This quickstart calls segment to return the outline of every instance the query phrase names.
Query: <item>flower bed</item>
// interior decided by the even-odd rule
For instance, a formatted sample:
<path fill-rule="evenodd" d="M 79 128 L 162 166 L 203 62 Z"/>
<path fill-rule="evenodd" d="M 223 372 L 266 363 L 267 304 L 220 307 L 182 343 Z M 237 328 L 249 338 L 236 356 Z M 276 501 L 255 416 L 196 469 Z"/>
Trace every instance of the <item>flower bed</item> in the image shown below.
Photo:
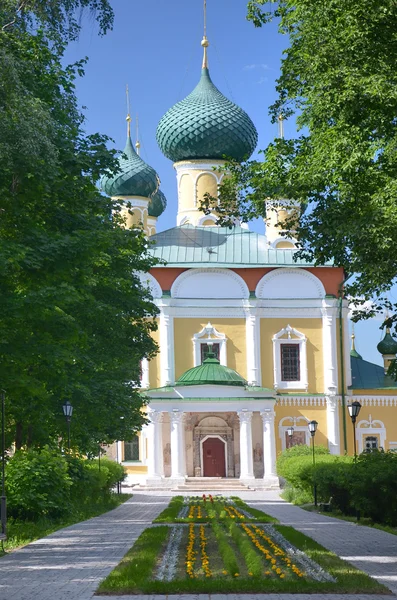
<path fill-rule="evenodd" d="M 170 594 L 175 593 L 280 592 L 317 592 L 388 593 L 384 587 L 319 546 L 309 538 L 290 528 L 259 521 L 267 516 L 244 505 L 239 499 L 197 498 L 177 499 L 163 518 L 174 519 L 173 523 L 167 526 L 153 527 L 145 530 L 122 562 L 100 586 L 98 593 L 122 593 Z"/>

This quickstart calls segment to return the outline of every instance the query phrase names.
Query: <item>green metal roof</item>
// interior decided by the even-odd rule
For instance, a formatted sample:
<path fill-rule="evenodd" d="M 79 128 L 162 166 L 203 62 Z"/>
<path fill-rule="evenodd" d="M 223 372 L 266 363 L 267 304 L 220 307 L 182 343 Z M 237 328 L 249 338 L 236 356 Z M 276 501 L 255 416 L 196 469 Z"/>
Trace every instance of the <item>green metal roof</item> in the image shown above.
<path fill-rule="evenodd" d="M 159 188 L 152 196 L 148 206 L 148 215 L 152 217 L 159 217 L 164 211 L 167 205 L 167 201 L 165 195 Z"/>
<path fill-rule="evenodd" d="M 175 162 L 190 159 L 222 159 L 225 155 L 240 161 L 251 156 L 256 146 L 258 139 L 257 131 L 252 121 L 245 111 L 229 100 L 216 88 L 211 79 L 207 68 L 203 68 L 200 81 L 194 90 L 183 100 L 174 105 L 162 118 L 158 124 L 156 137 L 160 148 L 165 155 Z"/>
<path fill-rule="evenodd" d="M 121 156 L 119 160 L 120 170 L 116 175 L 109 177 L 103 176 L 100 183 L 101 189 L 108 195 L 112 197 L 119 196 L 135 196 L 150 197 L 157 191 L 159 184 L 159 179 L 157 174 L 154 169 L 147 164 L 136 152 L 129 135 L 123 152 L 126 157 Z"/>
<path fill-rule="evenodd" d="M 214 357 L 207 357 L 200 366 L 194 367 L 185 372 L 176 382 L 175 386 L 212 385 L 218 385 L 239 386 L 244 387 L 248 384 L 246 380 L 234 370 L 220 364 L 219 360 Z"/>
<path fill-rule="evenodd" d="M 397 389 L 397 382 L 392 378 L 384 374 L 384 368 L 357 357 L 351 356 L 352 382 L 351 389 L 378 389 L 393 388 Z"/>
<path fill-rule="evenodd" d="M 350 351 L 350 356 L 355 358 L 362 359 L 362 356 L 357 352 L 355 348 Z"/>
<path fill-rule="evenodd" d="M 155 243 L 149 250 L 152 255 L 158 259 L 166 262 L 169 267 L 182 265 L 186 267 L 215 266 L 228 268 L 262 266 L 289 266 L 293 267 L 302 266 L 310 266 L 314 264 L 302 259 L 294 260 L 295 251 L 286 249 L 274 249 L 268 247 L 265 236 L 238 226 L 232 228 L 224 227 L 197 227 L 190 225 L 183 225 L 158 233 L 149 239 Z M 325 265 L 332 266 L 332 261 Z"/>
<path fill-rule="evenodd" d="M 386 331 L 384 338 L 378 343 L 377 348 L 379 352 L 383 355 L 392 355 L 397 353 L 397 341 L 391 336 L 389 328 Z"/>

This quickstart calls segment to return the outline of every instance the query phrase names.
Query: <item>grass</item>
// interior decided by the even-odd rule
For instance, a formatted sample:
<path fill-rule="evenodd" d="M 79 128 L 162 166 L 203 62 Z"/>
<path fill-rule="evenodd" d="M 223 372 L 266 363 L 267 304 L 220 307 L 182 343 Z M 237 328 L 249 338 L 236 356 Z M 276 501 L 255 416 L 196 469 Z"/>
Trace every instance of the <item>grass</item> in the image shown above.
<path fill-rule="evenodd" d="M 175 496 L 170 502 L 167 508 L 163 510 L 153 523 L 167 523 L 171 524 L 184 523 L 204 523 L 214 521 L 228 521 L 230 518 L 225 509 L 225 498 L 217 496 L 213 497 L 213 502 L 207 499 L 204 502 L 203 497 L 191 497 L 189 503 L 189 507 L 200 507 L 201 518 L 198 517 L 198 512 L 196 509 L 192 517 L 179 518 L 178 516 L 184 504 L 184 498 L 181 496 Z M 253 518 L 244 517 L 241 521 L 247 522 L 254 521 L 258 523 L 273 523 L 278 521 L 265 513 L 249 506 L 238 497 L 231 497 L 234 503 L 236 508 L 249 512 Z"/>
<path fill-rule="evenodd" d="M 7 526 L 7 540 L 3 542 L 4 550 L 4 554 L 0 553 L 1 556 L 9 552 L 22 547 L 36 540 L 44 537 L 60 529 L 94 517 L 98 516 L 115 508 L 130 498 L 132 494 L 111 494 L 113 495 L 101 499 L 94 504 L 84 504 L 70 514 L 62 518 L 54 520 L 43 517 L 34 522 L 30 521 L 26 521 L 9 518 Z"/>
<path fill-rule="evenodd" d="M 99 586 L 97 593 L 105 595 L 135 594 L 222 593 L 367 593 L 390 594 L 389 590 L 301 533 L 290 527 L 275 525 L 279 532 L 295 546 L 302 550 L 335 578 L 337 582 L 317 582 L 294 572 L 290 565 L 286 567 L 286 557 L 277 555 L 278 549 L 271 549 L 259 534 L 253 535 L 259 528 L 253 523 L 245 524 L 232 519 L 230 515 L 222 519 L 213 519 L 203 524 L 192 523 L 184 528 L 175 578 L 169 582 L 154 580 L 156 569 L 163 557 L 172 526 L 157 526 L 146 529 L 120 563 Z M 162 514 L 162 518 L 176 519 L 184 499 L 176 497 Z M 190 574 L 187 573 L 186 552 L 189 539 L 194 550 Z M 208 565 L 210 576 L 204 572 L 202 562 L 203 532 L 205 539 L 205 551 L 208 556 Z M 192 498 L 193 502 L 197 504 L 197 498 Z M 242 502 L 239 508 L 246 508 Z M 253 541 L 247 532 L 254 536 Z M 266 558 L 266 552 L 272 555 Z"/>

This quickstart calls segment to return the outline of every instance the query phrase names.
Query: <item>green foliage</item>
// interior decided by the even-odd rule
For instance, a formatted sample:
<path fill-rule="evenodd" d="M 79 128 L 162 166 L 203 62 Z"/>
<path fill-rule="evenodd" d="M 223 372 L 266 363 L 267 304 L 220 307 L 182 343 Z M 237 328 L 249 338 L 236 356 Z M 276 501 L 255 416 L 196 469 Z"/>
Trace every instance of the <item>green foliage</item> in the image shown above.
<path fill-rule="evenodd" d="M 217 543 L 219 552 L 221 556 L 225 568 L 231 576 L 235 576 L 235 574 L 240 572 L 237 559 L 226 534 L 224 527 L 215 521 L 212 524 L 212 530 L 215 536 Z"/>
<path fill-rule="evenodd" d="M 32 451 L 19 451 L 9 460 L 6 470 L 6 490 L 8 506 L 8 512 L 10 516 L 26 519 L 31 519 L 43 516 L 47 516 L 53 518 L 69 511 L 70 488 L 73 482 L 68 474 L 67 463 L 61 455 L 47 448 L 43 448 L 40 452 Z"/>
<path fill-rule="evenodd" d="M 319 464 L 315 472 L 315 480 L 317 487 L 318 497 L 320 501 L 327 502 L 332 498 L 332 507 L 336 508 L 347 515 L 354 514 L 355 510 L 351 487 L 353 479 L 355 475 L 354 465 L 352 461 L 336 461 L 330 464 Z"/>
<path fill-rule="evenodd" d="M 263 569 L 262 560 L 259 554 L 257 553 L 247 535 L 235 522 L 231 522 L 229 526 L 229 530 L 232 538 L 244 559 L 248 572 L 250 572 L 257 577 L 261 576 Z"/>
<path fill-rule="evenodd" d="M 183 496 L 174 496 L 171 500 L 167 508 L 162 511 L 152 523 L 170 523 L 175 522 L 184 504 L 184 500 Z"/>
<path fill-rule="evenodd" d="M 111 9 L 107 0 L 32 0 L 20 3 L 8 0 L 0 6 L 0 209 L 0 293 L 2 300 L 0 323 L 0 379 L 6 392 L 7 446 L 40 448 L 48 444 L 64 444 L 67 428 L 62 411 L 63 400 L 69 399 L 74 408 L 71 426 L 71 446 L 85 454 L 96 451 L 99 442 L 110 443 L 117 439 L 126 439 L 146 422 L 141 411 L 144 401 L 138 391 L 140 360 L 154 356 L 157 347 L 150 335 L 156 327 L 154 319 L 157 311 L 147 290 L 141 286 L 137 273 L 148 271 L 153 264 L 143 233 L 123 228 L 120 207 L 98 193 L 96 184 L 101 175 L 116 168 L 114 153 L 106 150 L 107 138 L 98 134 L 87 136 L 83 129 L 84 117 L 80 114 L 75 94 L 75 78 L 83 74 L 83 62 L 64 67 L 64 43 L 75 36 L 80 25 L 79 9 L 96 10 L 103 32 L 111 23 Z"/>
<path fill-rule="evenodd" d="M 11 516 L 24 520 L 35 519 L 42 517 L 53 519 L 79 513 L 84 505 L 102 505 L 106 497 L 110 500 L 111 492 L 117 482 L 125 479 L 125 473 L 122 466 L 105 458 L 101 460 L 101 470 L 97 461 L 75 456 L 63 456 L 58 449 L 45 448 L 38 450 L 17 451 L 13 457 L 8 461 L 6 469 L 6 480 L 8 511 Z"/>
<path fill-rule="evenodd" d="M 397 238 L 397 166 L 396 155 L 397 133 L 395 122 L 397 111 L 397 3 L 393 0 L 384 0 L 381 4 L 368 0 L 333 1 L 324 3 L 301 0 L 249 0 L 248 17 L 257 28 L 276 19 L 280 33 L 289 36 L 289 46 L 284 52 L 277 86 L 278 98 L 269 111 L 275 123 L 281 113 L 285 120 L 295 114 L 300 134 L 293 139 L 277 139 L 264 150 L 262 160 L 231 166 L 232 178 L 221 190 L 222 207 L 220 213 L 224 222 L 236 215 L 246 220 L 265 214 L 264 198 L 290 198 L 304 207 L 310 205 L 297 223 L 293 217 L 280 225 L 281 229 L 292 230 L 300 245 L 299 256 L 323 264 L 330 259 L 350 273 L 358 274 L 348 290 L 352 295 L 368 297 L 381 294 L 396 281 L 397 268 L 394 250 Z"/>
<path fill-rule="evenodd" d="M 313 466 L 312 449 L 305 445 L 298 445 L 286 450 L 279 454 L 277 461 L 277 471 L 280 476 L 287 480 L 288 484 L 301 492 L 310 493 L 313 487 Z M 323 463 L 332 463 L 341 457 L 330 456 L 328 448 L 320 446 L 315 446 L 315 458 L 317 467 Z"/>
<path fill-rule="evenodd" d="M 397 454 L 392 452 L 380 452 L 362 453 L 358 459 L 357 464 L 353 465 L 352 471 L 354 475 L 351 481 L 353 502 L 356 509 L 360 511 L 363 516 L 367 516 L 375 522 L 397 527 Z"/>

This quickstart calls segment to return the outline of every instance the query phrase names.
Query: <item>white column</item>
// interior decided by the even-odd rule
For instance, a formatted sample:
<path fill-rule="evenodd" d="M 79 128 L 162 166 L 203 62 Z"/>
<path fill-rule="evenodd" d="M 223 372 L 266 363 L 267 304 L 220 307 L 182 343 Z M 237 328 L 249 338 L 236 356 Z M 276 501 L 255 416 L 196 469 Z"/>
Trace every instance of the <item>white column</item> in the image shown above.
<path fill-rule="evenodd" d="M 322 313 L 323 339 L 323 352 L 324 374 L 324 391 L 326 394 L 331 390 L 336 390 L 338 385 L 337 345 L 336 336 L 336 317 L 337 307 L 327 305 L 323 307 Z"/>
<path fill-rule="evenodd" d="M 244 410 L 237 412 L 240 422 L 240 480 L 247 480 L 254 479 L 253 466 L 253 457 L 252 434 L 252 418 L 253 414 L 251 411 Z"/>
<path fill-rule="evenodd" d="M 247 380 L 250 385 L 261 386 L 260 354 L 260 332 L 259 328 L 260 320 L 255 314 L 249 314 L 246 318 L 246 345 L 247 367 Z"/>
<path fill-rule="evenodd" d="M 140 387 L 143 389 L 148 389 L 150 385 L 149 380 L 149 362 L 147 358 L 143 358 L 141 362 L 141 378 Z"/>
<path fill-rule="evenodd" d="M 263 448 L 264 470 L 264 479 L 267 479 L 276 477 L 276 446 L 274 425 L 275 417 L 275 412 L 272 409 L 260 412 L 263 424 Z"/>
<path fill-rule="evenodd" d="M 162 307 L 160 314 L 159 326 L 160 340 L 160 382 L 161 386 L 174 385 L 174 330 L 173 317 L 166 313 Z"/>
<path fill-rule="evenodd" d="M 340 455 L 340 446 L 339 423 L 339 414 L 338 399 L 334 392 L 326 396 L 327 410 L 327 433 L 328 443 L 329 449 L 331 454 Z"/>
<path fill-rule="evenodd" d="M 352 385 L 351 364 L 350 356 L 351 342 L 349 327 L 349 322 L 348 315 L 349 311 L 348 306 L 348 300 L 343 300 L 342 316 L 343 324 L 344 359 L 345 361 L 345 386 L 348 387 Z"/>
<path fill-rule="evenodd" d="M 122 461 L 122 443 L 121 441 L 117 441 L 116 444 L 116 461 L 119 463 L 123 462 Z"/>
<path fill-rule="evenodd" d="M 322 310 L 323 340 L 324 385 L 324 391 L 327 403 L 327 434 L 329 450 L 333 454 L 340 454 L 339 431 L 339 415 L 337 403 L 335 396 L 338 386 L 338 369 L 337 348 L 336 325 L 337 310 L 336 300 L 332 300 L 332 306 L 326 299 Z"/>
<path fill-rule="evenodd" d="M 184 413 L 178 410 L 174 410 L 170 415 L 171 431 L 171 479 L 184 479 L 186 475 L 185 445 L 184 426 Z"/>
<path fill-rule="evenodd" d="M 147 459 L 148 471 L 148 479 L 159 479 L 164 476 L 163 461 L 162 425 L 163 419 L 162 413 L 157 411 L 150 411 L 148 415 L 150 421 L 147 426 L 147 435 L 149 450 Z"/>

